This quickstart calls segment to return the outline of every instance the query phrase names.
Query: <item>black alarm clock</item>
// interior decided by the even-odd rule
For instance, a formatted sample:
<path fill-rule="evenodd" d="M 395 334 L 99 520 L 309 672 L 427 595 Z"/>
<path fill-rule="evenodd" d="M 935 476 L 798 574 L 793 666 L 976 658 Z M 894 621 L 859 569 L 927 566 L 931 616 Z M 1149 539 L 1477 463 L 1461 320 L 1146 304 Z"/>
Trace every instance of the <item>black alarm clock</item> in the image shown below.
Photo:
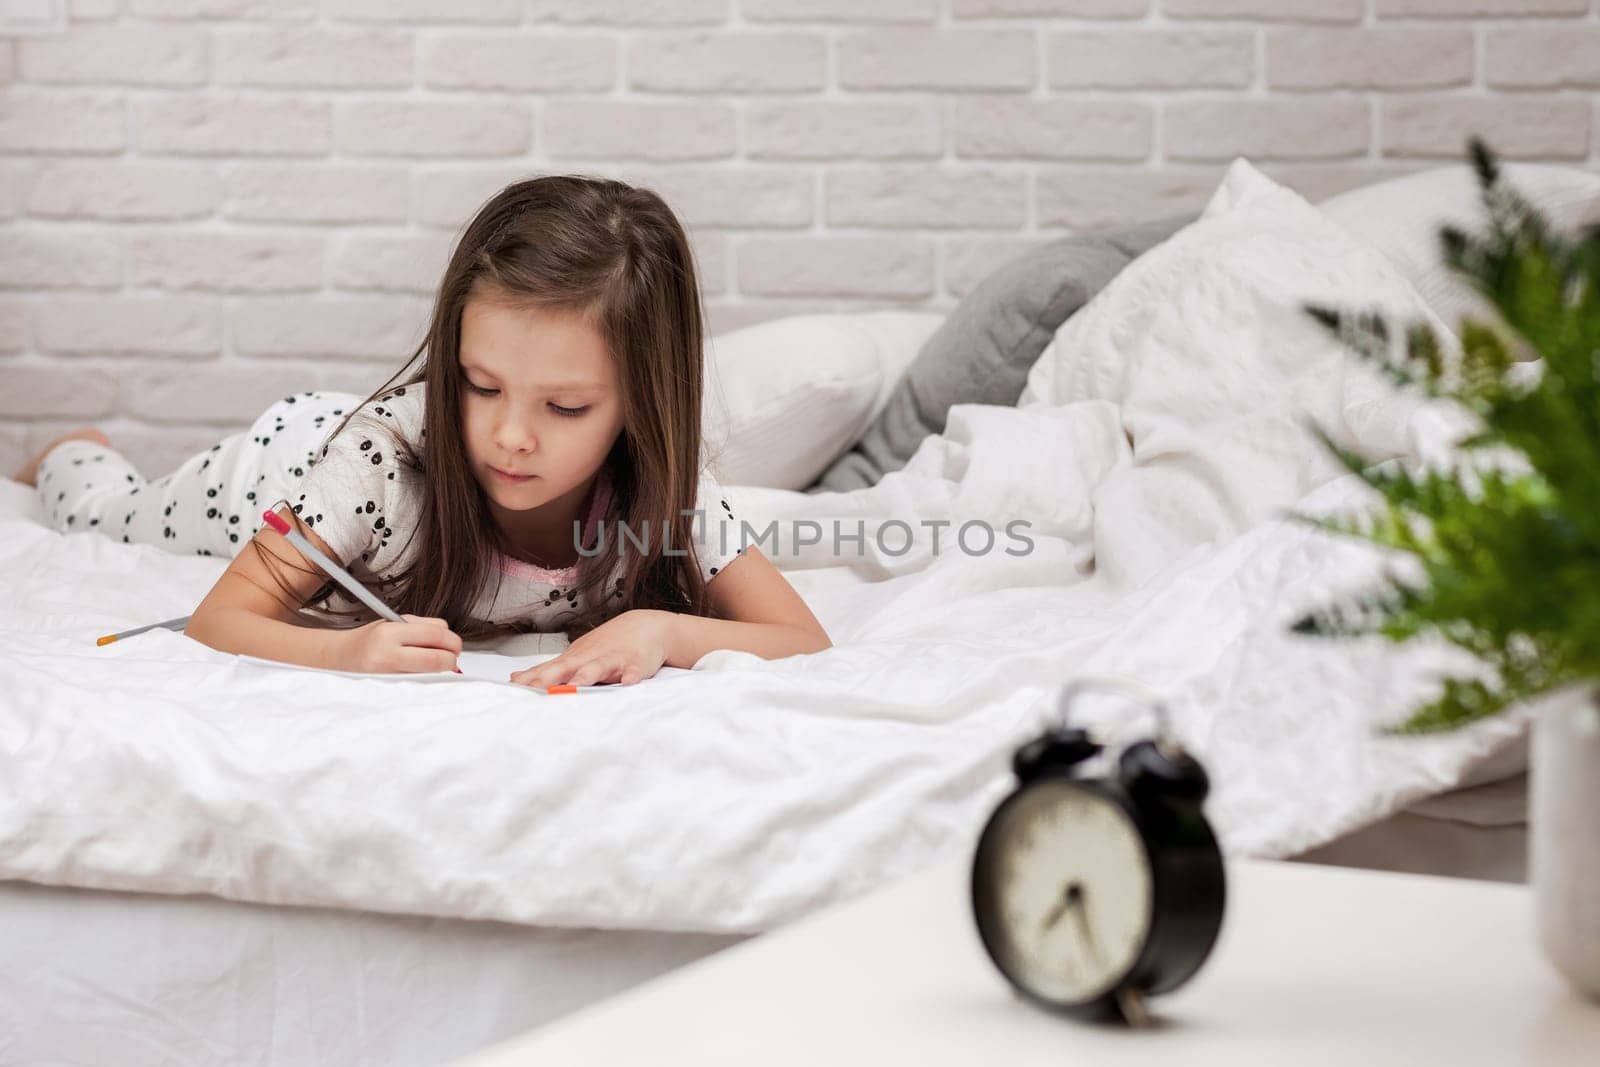
<path fill-rule="evenodd" d="M 971 895 L 978 932 L 990 958 L 1023 999 L 1070 1016 L 1145 1024 L 1145 997 L 1173 990 L 1193 976 L 1210 953 L 1220 931 L 1226 894 L 1221 849 L 1201 809 L 1209 788 L 1205 769 L 1172 739 L 1166 705 L 1148 688 L 1119 679 L 1082 679 L 1062 690 L 1058 724 L 1014 753 L 1017 787 L 1000 804 L 983 828 L 973 860 Z M 1088 688 L 1111 689 L 1146 701 L 1157 712 L 1161 728 L 1156 738 L 1130 744 L 1118 754 L 1111 774 L 1092 776 L 1086 766 L 1105 749 L 1082 730 L 1067 726 L 1071 700 Z"/>

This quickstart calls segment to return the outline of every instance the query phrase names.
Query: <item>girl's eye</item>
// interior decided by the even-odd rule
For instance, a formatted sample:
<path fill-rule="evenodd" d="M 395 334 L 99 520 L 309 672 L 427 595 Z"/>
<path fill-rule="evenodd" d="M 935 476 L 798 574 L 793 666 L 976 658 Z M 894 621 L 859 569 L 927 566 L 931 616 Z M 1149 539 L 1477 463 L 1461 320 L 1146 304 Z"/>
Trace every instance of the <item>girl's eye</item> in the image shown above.
<path fill-rule="evenodd" d="M 587 406 L 571 408 L 552 403 L 550 407 L 556 414 L 569 417 L 575 417 L 583 414 L 588 410 Z M 490 397 L 498 395 L 499 390 L 481 387 L 477 386 L 467 379 L 463 378 L 462 382 L 468 391 L 479 396 Z"/>

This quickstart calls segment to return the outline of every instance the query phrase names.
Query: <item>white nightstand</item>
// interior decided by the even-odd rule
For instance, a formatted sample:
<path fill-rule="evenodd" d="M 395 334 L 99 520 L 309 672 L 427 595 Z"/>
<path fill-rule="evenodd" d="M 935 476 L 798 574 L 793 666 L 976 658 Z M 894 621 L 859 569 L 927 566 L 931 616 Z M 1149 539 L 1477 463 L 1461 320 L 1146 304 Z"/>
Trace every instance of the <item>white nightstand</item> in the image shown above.
<path fill-rule="evenodd" d="M 1475 1067 L 1538 1064 L 1600 1065 L 1600 1007 L 1570 992 L 1537 952 L 1530 891 L 1518 886 L 1285 863 L 1231 862 L 1225 925 L 1213 955 L 1189 986 L 1151 1003 L 1159 1026 L 1142 1032 L 1087 1025 L 1045 1014 L 1016 998 L 985 956 L 970 917 L 966 858 L 731 949 L 469 1059 L 473 1067 L 546 1064 L 842 1065 L 1140 1065 L 1304 1067 L 1311 1064 Z"/>

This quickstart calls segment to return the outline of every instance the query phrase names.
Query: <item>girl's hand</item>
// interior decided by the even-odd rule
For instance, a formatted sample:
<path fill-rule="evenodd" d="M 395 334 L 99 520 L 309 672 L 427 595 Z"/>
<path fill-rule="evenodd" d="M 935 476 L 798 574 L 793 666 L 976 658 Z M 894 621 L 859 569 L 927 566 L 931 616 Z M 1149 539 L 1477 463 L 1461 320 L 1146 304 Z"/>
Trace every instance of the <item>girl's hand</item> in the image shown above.
<path fill-rule="evenodd" d="M 628 685 L 655 675 L 667 659 L 672 613 L 663 611 L 636 609 L 621 613 L 576 640 L 558 656 L 537 666 L 510 675 L 511 683 L 541 688 L 564 683 L 578 686 L 612 682 Z"/>
<path fill-rule="evenodd" d="M 405 614 L 403 622 L 380 620 L 341 633 L 335 663 L 336 669 L 373 673 L 415 673 L 452 671 L 456 669 L 458 655 L 462 649 L 462 638 L 451 630 L 443 619 Z"/>

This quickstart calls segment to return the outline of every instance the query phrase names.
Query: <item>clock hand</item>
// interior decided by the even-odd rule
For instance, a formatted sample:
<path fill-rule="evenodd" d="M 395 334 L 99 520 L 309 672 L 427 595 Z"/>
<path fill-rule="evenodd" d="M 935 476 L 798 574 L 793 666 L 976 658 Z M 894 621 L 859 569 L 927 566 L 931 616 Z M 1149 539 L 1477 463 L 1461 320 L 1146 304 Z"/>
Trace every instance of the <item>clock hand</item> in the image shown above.
<path fill-rule="evenodd" d="M 1048 916 L 1043 920 L 1042 930 L 1048 930 L 1060 919 L 1070 904 L 1074 903 L 1081 890 L 1079 883 L 1073 881 L 1064 890 L 1061 898 Z"/>
<path fill-rule="evenodd" d="M 1071 888 L 1078 889 L 1077 893 L 1069 893 L 1069 901 L 1073 906 L 1073 911 L 1084 942 L 1086 946 L 1094 957 L 1097 964 L 1103 965 L 1103 959 L 1093 936 L 1091 927 L 1087 919 L 1085 898 L 1086 894 L 1076 884 Z"/>

